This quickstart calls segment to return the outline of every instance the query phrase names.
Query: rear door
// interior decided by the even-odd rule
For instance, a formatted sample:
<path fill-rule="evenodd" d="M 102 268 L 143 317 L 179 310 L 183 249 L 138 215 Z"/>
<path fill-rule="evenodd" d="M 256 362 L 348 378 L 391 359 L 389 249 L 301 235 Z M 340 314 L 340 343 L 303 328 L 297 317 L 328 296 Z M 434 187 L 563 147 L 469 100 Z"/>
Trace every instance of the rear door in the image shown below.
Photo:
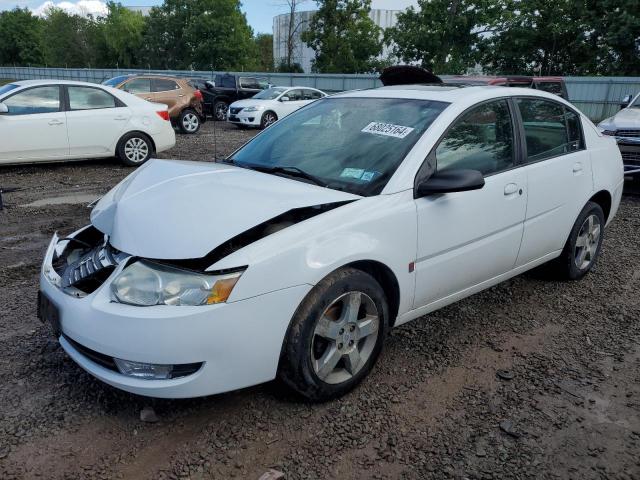
<path fill-rule="evenodd" d="M 0 163 L 8 163 L 21 160 L 40 161 L 67 158 L 69 154 L 69 145 L 67 135 L 67 124 L 63 106 L 63 89 L 58 85 L 49 85 L 24 89 L 5 97 L 2 101 L 8 108 L 8 113 L 0 115 Z"/>
<path fill-rule="evenodd" d="M 179 84 L 175 81 L 170 79 L 156 78 L 151 79 L 151 90 L 153 101 L 159 103 L 167 105 L 169 110 L 169 114 L 172 118 L 177 117 L 180 112 L 189 102 L 190 93 L 181 88 Z"/>
<path fill-rule="evenodd" d="M 526 150 L 526 171 L 529 188 L 527 212 L 524 228 L 523 242 L 518 259 L 518 266 L 523 265 L 562 250 L 571 229 L 577 217 L 593 190 L 591 158 L 585 148 L 581 121 L 579 115 L 571 109 L 560 103 L 552 100 L 533 97 L 516 98 L 517 109 L 521 120 Z"/>
<path fill-rule="evenodd" d="M 120 137 L 124 132 L 131 118 L 131 112 L 129 108 L 109 93 L 97 87 L 76 86 L 70 85 L 66 87 L 68 102 L 66 115 L 68 127 L 70 154 L 75 157 L 86 155 L 90 156 L 111 155 L 115 154 L 115 146 Z"/>

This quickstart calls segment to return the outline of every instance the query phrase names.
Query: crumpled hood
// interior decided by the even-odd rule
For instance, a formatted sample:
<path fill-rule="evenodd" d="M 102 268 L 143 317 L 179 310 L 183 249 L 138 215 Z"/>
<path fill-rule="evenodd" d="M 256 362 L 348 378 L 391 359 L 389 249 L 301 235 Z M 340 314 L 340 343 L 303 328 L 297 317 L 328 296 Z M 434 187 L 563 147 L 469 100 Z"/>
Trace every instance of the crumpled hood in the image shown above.
<path fill-rule="evenodd" d="M 91 213 L 91 222 L 100 231 L 110 236 L 110 242 L 115 248 L 135 256 L 157 259 L 182 259 L 201 258 L 227 240 L 257 225 L 292 209 L 357 199 L 359 196 L 273 175 L 222 164 L 168 160 L 151 160 L 127 177 L 100 200 Z"/>
<path fill-rule="evenodd" d="M 619 111 L 617 114 L 602 121 L 598 126 L 609 130 L 628 129 L 633 129 L 640 128 L 640 108 L 626 108 Z"/>

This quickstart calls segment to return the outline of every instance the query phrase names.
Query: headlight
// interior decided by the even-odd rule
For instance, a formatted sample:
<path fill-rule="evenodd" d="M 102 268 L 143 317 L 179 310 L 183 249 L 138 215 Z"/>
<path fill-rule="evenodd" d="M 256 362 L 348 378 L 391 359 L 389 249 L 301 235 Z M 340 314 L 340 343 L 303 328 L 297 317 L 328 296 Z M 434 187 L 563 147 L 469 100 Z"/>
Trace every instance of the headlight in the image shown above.
<path fill-rule="evenodd" d="M 264 107 L 262 106 L 251 106 L 243 109 L 244 112 L 254 112 L 259 111 L 264 109 Z"/>
<path fill-rule="evenodd" d="M 145 261 L 137 261 L 124 269 L 112 283 L 111 288 L 117 302 L 142 306 L 165 305 L 184 305 L 188 306 L 207 305 L 225 302 L 230 295 L 242 272 L 237 272 L 220 275 L 203 274 L 160 265 Z"/>

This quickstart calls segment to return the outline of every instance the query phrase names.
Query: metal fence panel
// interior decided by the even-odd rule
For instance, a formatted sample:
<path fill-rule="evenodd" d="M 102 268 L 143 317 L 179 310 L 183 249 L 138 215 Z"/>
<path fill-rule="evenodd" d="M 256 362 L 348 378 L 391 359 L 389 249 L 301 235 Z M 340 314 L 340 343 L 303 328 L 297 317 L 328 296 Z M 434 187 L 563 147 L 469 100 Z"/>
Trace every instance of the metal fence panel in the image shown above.
<path fill-rule="evenodd" d="M 619 102 L 625 95 L 640 92 L 640 77 L 564 77 L 570 101 L 590 118 L 596 122 L 612 115 L 619 110 Z M 53 78 L 52 79 L 76 80 L 99 83 L 109 78 L 124 74 L 157 73 L 178 76 L 196 76 L 210 79 L 216 74 L 225 72 L 170 70 L 117 69 L 44 68 L 40 67 L 8 67 L 0 67 L 0 78 L 20 80 Z M 265 73 L 247 72 L 237 72 L 238 74 L 265 77 L 271 84 L 285 86 L 305 86 L 317 88 L 329 92 L 335 92 L 347 90 L 373 88 L 381 85 L 376 75 L 314 74 Z"/>

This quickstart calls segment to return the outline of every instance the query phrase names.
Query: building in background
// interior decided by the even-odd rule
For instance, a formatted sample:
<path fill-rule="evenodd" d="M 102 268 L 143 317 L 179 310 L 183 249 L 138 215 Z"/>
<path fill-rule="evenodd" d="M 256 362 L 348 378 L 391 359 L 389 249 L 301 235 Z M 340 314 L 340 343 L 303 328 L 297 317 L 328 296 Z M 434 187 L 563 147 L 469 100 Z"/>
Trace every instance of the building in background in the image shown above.
<path fill-rule="evenodd" d="M 301 37 L 302 32 L 306 31 L 315 12 L 311 11 L 301 11 L 296 13 L 294 20 L 294 24 L 297 28 L 294 35 L 292 63 L 297 63 L 303 68 L 304 72 L 311 72 L 315 51 L 302 42 Z M 375 24 L 384 29 L 395 26 L 398 13 L 411 6 L 417 7 L 417 0 L 373 0 L 370 15 Z M 289 33 L 289 26 L 290 14 L 277 15 L 273 20 L 273 45 L 274 63 L 277 67 L 287 57 L 287 41 Z M 385 46 L 380 58 L 387 58 L 391 52 L 391 47 Z"/>

